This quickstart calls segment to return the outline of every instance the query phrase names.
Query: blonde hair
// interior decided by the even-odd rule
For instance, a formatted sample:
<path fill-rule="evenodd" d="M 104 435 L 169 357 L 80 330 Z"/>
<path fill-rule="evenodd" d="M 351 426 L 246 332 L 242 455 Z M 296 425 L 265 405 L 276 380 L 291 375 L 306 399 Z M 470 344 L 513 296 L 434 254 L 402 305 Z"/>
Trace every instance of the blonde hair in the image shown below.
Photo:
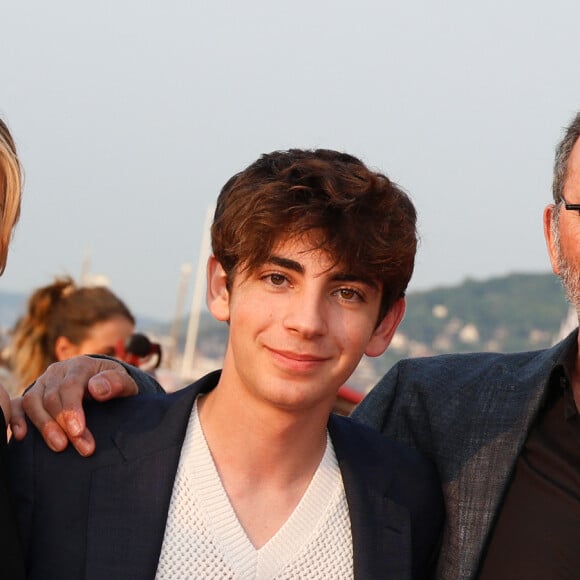
<path fill-rule="evenodd" d="M 123 301 L 105 287 L 78 287 L 71 277 L 57 277 L 52 284 L 38 289 L 32 294 L 28 302 L 26 314 L 17 322 L 13 330 L 10 360 L 10 366 L 15 378 L 15 392 L 20 392 L 40 376 L 49 365 L 57 361 L 55 346 L 58 338 L 64 335 L 72 344 L 80 344 L 87 336 L 93 326 L 118 316 L 123 317 L 135 325 L 135 319 Z"/>
<path fill-rule="evenodd" d="M 5 123 L 0 118 L 0 275 L 4 272 L 6 266 L 9 243 L 11 238 L 13 229 L 20 215 L 22 184 L 22 171 L 13 139 Z"/>

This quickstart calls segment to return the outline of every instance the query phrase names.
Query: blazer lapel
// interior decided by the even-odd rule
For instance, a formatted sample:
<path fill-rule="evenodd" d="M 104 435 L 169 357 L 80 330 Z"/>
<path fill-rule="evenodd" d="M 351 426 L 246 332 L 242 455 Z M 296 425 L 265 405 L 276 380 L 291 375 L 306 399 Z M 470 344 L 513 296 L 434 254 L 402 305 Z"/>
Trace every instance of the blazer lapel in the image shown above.
<path fill-rule="evenodd" d="M 211 389 L 216 382 L 214 373 L 186 388 L 169 395 L 156 396 L 154 404 L 139 405 L 137 412 L 113 438 L 119 453 L 118 460 L 97 469 L 92 476 L 90 498 L 87 540 L 87 580 L 107 578 L 140 579 L 154 578 L 161 549 L 175 476 L 193 402 L 198 394 Z"/>
<path fill-rule="evenodd" d="M 438 567 L 440 579 L 471 578 L 474 574 L 519 454 L 545 395 L 550 375 L 560 356 L 578 336 L 574 333 L 570 337 L 545 353 L 534 367 L 526 369 L 512 368 L 508 355 L 505 365 L 498 365 L 494 383 L 481 384 L 482 396 L 473 404 L 477 405 L 469 419 L 471 426 L 457 437 L 462 450 L 473 450 L 471 457 L 466 461 L 457 477 L 443 485 L 447 514 L 447 520 Z"/>
<path fill-rule="evenodd" d="M 494 401 L 494 408 L 484 416 L 496 418 L 502 414 L 506 422 L 506 429 L 490 440 L 480 441 L 475 429 L 462 438 L 461 444 L 476 451 L 464 464 L 457 478 L 443 484 L 448 524 L 445 529 L 439 563 L 440 578 L 469 578 L 474 570 L 488 534 L 513 468 L 535 412 L 521 413 L 522 409 L 536 409 L 542 394 L 538 392 L 530 401 L 529 394 L 522 399 L 522 393 L 506 393 Z M 506 408 L 518 411 L 517 416 L 505 417 Z"/>
<path fill-rule="evenodd" d="M 408 515 L 405 509 L 389 498 L 388 492 L 393 479 L 393 470 L 384 461 L 378 462 L 373 445 L 360 436 L 360 431 L 353 429 L 349 421 L 331 415 L 329 430 L 343 479 L 349 510 L 353 543 L 354 575 L 355 579 L 388 578 L 406 578 L 411 576 L 410 545 L 411 530 Z"/>

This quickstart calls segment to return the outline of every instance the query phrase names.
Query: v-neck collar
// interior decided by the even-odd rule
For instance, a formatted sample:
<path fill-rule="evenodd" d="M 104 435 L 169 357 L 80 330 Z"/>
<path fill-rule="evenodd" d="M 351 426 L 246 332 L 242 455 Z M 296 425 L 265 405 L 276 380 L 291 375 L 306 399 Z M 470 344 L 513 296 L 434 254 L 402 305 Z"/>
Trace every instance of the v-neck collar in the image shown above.
<path fill-rule="evenodd" d="M 272 537 L 260 548 L 255 548 L 238 519 L 220 478 L 202 429 L 195 402 L 193 408 L 180 462 L 184 469 L 184 476 L 188 479 L 204 513 L 207 526 L 214 538 L 222 545 L 224 557 L 232 568 L 257 577 L 273 577 L 280 573 L 291 560 L 311 543 L 326 520 L 327 509 L 336 503 L 338 494 L 344 493 L 340 473 L 332 444 L 328 435 L 325 453 L 311 481 L 299 503 L 286 521 Z"/>

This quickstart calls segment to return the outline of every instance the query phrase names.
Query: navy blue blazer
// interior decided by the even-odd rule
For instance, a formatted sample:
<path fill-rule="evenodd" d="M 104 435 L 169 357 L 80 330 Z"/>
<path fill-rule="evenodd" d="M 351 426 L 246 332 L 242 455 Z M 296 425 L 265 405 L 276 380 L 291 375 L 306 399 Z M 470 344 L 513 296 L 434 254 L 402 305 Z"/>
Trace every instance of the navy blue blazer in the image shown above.
<path fill-rule="evenodd" d="M 35 430 L 23 442 L 10 444 L 10 465 L 12 485 L 29 577 L 35 579 L 154 579 L 161 549 L 174 479 L 191 409 L 196 396 L 213 388 L 220 375 L 216 372 L 173 394 L 146 394 L 101 404 L 87 404 L 87 422 L 97 440 L 97 451 L 91 458 L 82 458 L 71 448 L 58 455 L 50 451 Z M 348 419 L 332 416 L 328 426 L 344 482 L 352 527 L 355 578 L 374 579 L 426 578 L 433 569 L 443 516 L 442 500 L 439 482 L 432 464 L 416 452 Z"/>

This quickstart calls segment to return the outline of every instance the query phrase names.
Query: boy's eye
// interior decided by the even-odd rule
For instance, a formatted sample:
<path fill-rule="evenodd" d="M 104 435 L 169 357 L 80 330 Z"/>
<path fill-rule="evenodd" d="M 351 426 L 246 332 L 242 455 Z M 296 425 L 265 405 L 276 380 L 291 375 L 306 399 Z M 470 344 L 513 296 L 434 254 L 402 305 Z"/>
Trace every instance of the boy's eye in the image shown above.
<path fill-rule="evenodd" d="M 278 286 L 284 284 L 284 283 L 286 279 L 283 275 L 279 274 L 271 274 L 269 275 L 270 281 L 271 283 Z"/>
<path fill-rule="evenodd" d="M 358 299 L 362 299 L 362 298 L 361 294 L 357 291 L 351 288 L 343 288 L 339 290 L 340 297 L 345 300 L 349 300 L 350 301 Z"/>

